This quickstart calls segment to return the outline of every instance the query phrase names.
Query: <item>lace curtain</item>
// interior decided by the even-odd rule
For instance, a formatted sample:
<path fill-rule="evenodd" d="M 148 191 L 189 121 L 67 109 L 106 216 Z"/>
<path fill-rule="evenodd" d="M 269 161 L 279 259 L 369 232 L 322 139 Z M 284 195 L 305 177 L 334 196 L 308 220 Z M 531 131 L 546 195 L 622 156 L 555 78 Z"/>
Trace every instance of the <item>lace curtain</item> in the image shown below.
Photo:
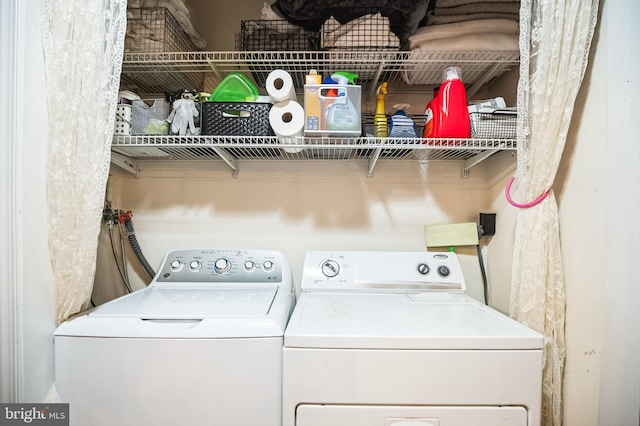
<path fill-rule="evenodd" d="M 49 222 L 49 248 L 56 289 L 56 320 L 58 324 L 87 306 L 90 299 L 95 271 L 97 245 L 103 207 L 103 201 L 110 163 L 110 147 L 113 130 L 126 27 L 126 0 L 43 0 L 43 31 L 47 89 L 48 125 L 47 201 Z"/>
<path fill-rule="evenodd" d="M 518 111 L 528 111 L 528 116 L 520 114 L 519 127 L 517 180 L 520 197 L 532 201 L 551 188 L 561 159 L 576 98 L 587 66 L 589 50 L 597 19 L 598 0 L 522 0 L 520 23 L 521 74 L 518 91 Z M 557 203 L 551 190 L 548 196 L 536 206 L 519 210 L 515 239 L 510 308 L 511 316 L 544 335 L 544 355 L 542 413 L 542 425 L 562 425 L 562 385 L 565 357 L 565 296 L 563 266 L 561 257 Z"/>

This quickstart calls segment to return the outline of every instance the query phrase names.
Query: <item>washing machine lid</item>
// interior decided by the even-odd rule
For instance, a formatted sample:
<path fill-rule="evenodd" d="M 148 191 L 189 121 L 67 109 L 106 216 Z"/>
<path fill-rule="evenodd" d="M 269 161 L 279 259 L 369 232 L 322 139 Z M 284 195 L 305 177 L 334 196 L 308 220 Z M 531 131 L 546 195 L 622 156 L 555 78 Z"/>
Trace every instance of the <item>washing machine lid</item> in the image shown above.
<path fill-rule="evenodd" d="M 126 317 L 139 317 L 145 319 L 199 319 L 213 317 L 259 317 L 268 314 L 279 287 L 258 288 L 218 287 L 156 287 L 152 286 L 117 299 L 100 306 L 90 313 L 89 316 Z"/>
<path fill-rule="evenodd" d="M 300 296 L 285 332 L 284 346 L 294 348 L 377 349 L 430 349 L 463 350 L 542 349 L 543 337 L 525 326 L 461 293 L 431 292 L 410 294 L 337 293 L 304 293 Z"/>
<path fill-rule="evenodd" d="M 140 338 L 222 338 L 283 336 L 287 321 L 293 305 L 293 294 L 279 293 L 279 287 L 250 288 L 237 286 L 229 288 L 213 287 L 157 287 L 151 286 L 111 301 L 60 325 L 54 334 L 58 336 L 111 337 Z"/>

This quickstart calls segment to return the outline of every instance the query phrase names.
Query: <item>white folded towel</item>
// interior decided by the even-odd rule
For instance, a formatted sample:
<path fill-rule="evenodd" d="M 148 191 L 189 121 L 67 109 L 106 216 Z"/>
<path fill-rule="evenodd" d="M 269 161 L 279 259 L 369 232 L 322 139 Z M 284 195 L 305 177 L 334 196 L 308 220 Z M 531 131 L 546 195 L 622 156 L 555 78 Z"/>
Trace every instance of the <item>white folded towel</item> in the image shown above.
<path fill-rule="evenodd" d="M 516 35 L 519 33 L 519 26 L 518 22 L 510 19 L 482 19 L 455 23 L 436 25 L 430 25 L 418 28 L 415 34 L 409 38 L 411 50 L 422 44 L 434 40 L 475 34 L 494 33 L 500 33 Z"/>

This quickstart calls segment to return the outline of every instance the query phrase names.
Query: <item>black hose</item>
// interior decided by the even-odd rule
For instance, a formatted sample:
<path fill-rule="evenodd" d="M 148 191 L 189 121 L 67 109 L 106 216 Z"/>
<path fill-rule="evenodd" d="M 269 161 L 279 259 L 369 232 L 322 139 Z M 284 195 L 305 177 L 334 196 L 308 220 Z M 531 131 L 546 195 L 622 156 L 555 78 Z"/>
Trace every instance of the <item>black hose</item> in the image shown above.
<path fill-rule="evenodd" d="M 131 220 L 125 220 L 124 225 L 128 232 L 128 240 L 131 247 L 137 258 L 145 270 L 149 277 L 153 279 L 155 272 L 146 259 L 142 253 L 141 249 L 137 241 L 134 230 L 133 225 Z"/>

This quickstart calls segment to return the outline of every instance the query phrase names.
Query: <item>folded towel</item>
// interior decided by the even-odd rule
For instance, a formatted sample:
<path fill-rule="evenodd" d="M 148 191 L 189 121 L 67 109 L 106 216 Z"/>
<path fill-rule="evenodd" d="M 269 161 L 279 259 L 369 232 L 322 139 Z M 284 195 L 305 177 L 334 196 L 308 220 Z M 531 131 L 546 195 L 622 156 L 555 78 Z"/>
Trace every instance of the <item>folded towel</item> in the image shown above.
<path fill-rule="evenodd" d="M 435 0 L 435 7 L 452 7 L 469 4 L 474 4 L 478 3 L 478 0 Z M 519 3 L 521 0 L 491 0 L 492 2 L 511 3 Z"/>
<path fill-rule="evenodd" d="M 425 26 L 418 29 L 414 35 L 410 37 L 410 49 L 414 49 L 419 45 L 434 40 L 467 35 L 487 33 L 492 33 L 519 34 L 519 26 L 518 22 L 510 19 L 482 19 L 446 24 Z"/>
<path fill-rule="evenodd" d="M 507 19 L 519 21 L 519 14 L 505 13 L 476 13 L 474 14 L 444 16 L 437 16 L 431 15 L 427 16 L 427 25 L 436 25 L 454 23 L 476 20 L 483 19 Z"/>
<path fill-rule="evenodd" d="M 444 7 L 436 6 L 433 12 L 433 16 L 438 16 L 461 15 L 477 13 L 509 13 L 518 14 L 520 9 L 520 3 L 509 3 L 488 1 L 486 2 L 480 2 L 476 3 L 451 7 Z"/>
<path fill-rule="evenodd" d="M 400 44 L 397 36 L 389 30 L 389 19 L 378 13 L 363 16 L 342 25 L 332 17 L 324 23 L 322 30 L 322 48 L 389 48 L 393 47 L 398 48 Z"/>
<path fill-rule="evenodd" d="M 414 50 L 429 52 L 440 52 L 444 51 L 455 52 L 474 52 L 479 51 L 490 52 L 519 51 L 519 36 L 514 34 L 494 33 L 486 33 L 484 34 L 473 34 L 434 40 L 420 44 Z"/>

